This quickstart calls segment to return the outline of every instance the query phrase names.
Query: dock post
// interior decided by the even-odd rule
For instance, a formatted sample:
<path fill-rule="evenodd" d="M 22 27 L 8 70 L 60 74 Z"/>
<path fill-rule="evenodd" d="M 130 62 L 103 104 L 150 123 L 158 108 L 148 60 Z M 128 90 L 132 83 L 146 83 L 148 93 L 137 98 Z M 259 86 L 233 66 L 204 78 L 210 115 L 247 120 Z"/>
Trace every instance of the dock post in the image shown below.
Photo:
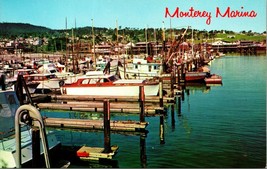
<path fill-rule="evenodd" d="M 186 68 L 184 68 L 185 66 L 183 62 L 181 65 L 181 78 L 182 82 L 185 82 L 185 73 L 184 69 Z"/>
<path fill-rule="evenodd" d="M 177 82 L 180 87 L 180 82 L 181 78 L 180 77 L 181 69 L 179 64 L 177 67 L 177 74 L 178 82 Z"/>
<path fill-rule="evenodd" d="M 176 82 L 174 83 L 179 84 L 179 65 L 177 65 L 175 66 L 176 70 L 176 76 L 175 74 L 176 78 Z"/>
<path fill-rule="evenodd" d="M 33 168 L 37 168 L 41 167 L 40 164 L 40 132 L 39 128 L 36 127 L 32 127 L 32 166 Z"/>
<path fill-rule="evenodd" d="M 182 101 L 184 101 L 184 94 L 185 86 L 183 84 L 182 88 L 182 92 L 181 97 L 182 97 Z"/>
<path fill-rule="evenodd" d="M 174 95 L 174 73 L 172 70 L 171 75 L 171 80 L 170 78 L 171 82 L 171 87 L 170 85 L 171 89 L 170 88 L 171 92 L 170 98 L 171 97 L 175 96 Z"/>
<path fill-rule="evenodd" d="M 174 114 L 175 114 L 174 108 L 174 104 L 171 104 L 171 120 L 173 130 L 175 127 L 175 118 Z"/>
<path fill-rule="evenodd" d="M 185 90 L 187 95 L 188 97 L 190 94 L 190 90 L 188 89 Z"/>
<path fill-rule="evenodd" d="M 198 68 L 198 59 L 196 57 L 195 62 L 195 70 L 199 69 Z"/>
<path fill-rule="evenodd" d="M 159 82 L 159 97 L 160 107 L 161 107 L 165 106 L 163 104 L 163 81 L 162 77 L 160 77 Z"/>
<path fill-rule="evenodd" d="M 174 78 L 173 83 L 176 84 L 176 74 L 177 72 L 176 65 L 173 65 L 173 74 L 174 72 L 173 77 Z"/>
<path fill-rule="evenodd" d="M 165 144 L 164 130 L 164 117 L 162 114 L 160 117 L 160 144 Z"/>
<path fill-rule="evenodd" d="M 178 116 L 181 116 L 181 97 L 179 96 L 180 97 L 176 97 L 176 104 L 178 112 Z"/>
<path fill-rule="evenodd" d="M 6 90 L 6 86 L 5 81 L 6 78 L 4 74 L 3 75 L 2 73 L 1 77 L 0 81 L 1 79 L 0 84 L 2 88 L 2 91 Z"/>
<path fill-rule="evenodd" d="M 24 104 L 23 93 L 23 86 L 22 81 L 23 75 L 18 75 L 17 79 L 16 92 L 17 95 L 21 106 L 22 105 Z"/>
<path fill-rule="evenodd" d="M 110 103 L 108 99 L 105 99 L 104 102 L 104 149 L 103 153 L 109 153 L 111 152 L 110 139 Z"/>
<path fill-rule="evenodd" d="M 140 160 L 142 168 L 147 168 L 147 162 L 146 147 L 146 140 L 145 136 L 140 135 Z"/>
<path fill-rule="evenodd" d="M 139 86 L 139 99 L 140 113 L 140 122 L 145 122 L 145 111 L 144 113 L 145 109 L 145 105 L 144 101 L 145 103 L 145 98 L 144 85 L 140 85 L 142 86 Z"/>

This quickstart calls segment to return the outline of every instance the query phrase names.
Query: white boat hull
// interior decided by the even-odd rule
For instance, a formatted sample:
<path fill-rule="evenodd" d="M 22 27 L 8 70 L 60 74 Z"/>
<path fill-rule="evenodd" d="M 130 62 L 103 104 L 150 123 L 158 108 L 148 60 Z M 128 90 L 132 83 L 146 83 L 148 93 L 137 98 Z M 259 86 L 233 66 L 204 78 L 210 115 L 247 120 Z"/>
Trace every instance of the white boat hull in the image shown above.
<path fill-rule="evenodd" d="M 99 86 L 101 87 L 66 87 L 61 88 L 61 92 L 62 94 L 71 95 L 90 95 L 109 96 L 139 96 L 139 86 L 119 86 L 103 87 Z M 158 94 L 159 88 L 159 84 L 154 84 L 156 85 L 145 85 L 144 88 L 145 92 L 145 96 L 155 96 Z M 65 89 L 65 93 L 64 91 Z"/>
<path fill-rule="evenodd" d="M 40 83 L 37 87 L 37 89 L 59 89 L 60 87 L 60 82 L 64 81 L 60 79 L 52 79 L 50 80 L 40 81 Z"/>

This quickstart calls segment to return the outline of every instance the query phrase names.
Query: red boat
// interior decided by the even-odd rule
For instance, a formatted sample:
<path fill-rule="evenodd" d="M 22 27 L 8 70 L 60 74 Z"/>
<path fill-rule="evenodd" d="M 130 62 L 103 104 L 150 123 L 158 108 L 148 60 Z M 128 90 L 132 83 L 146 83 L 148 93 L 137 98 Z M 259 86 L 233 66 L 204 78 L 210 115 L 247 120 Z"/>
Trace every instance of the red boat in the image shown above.
<path fill-rule="evenodd" d="M 207 72 L 186 72 L 185 75 L 185 81 L 190 82 L 199 82 L 203 81 L 204 83 L 204 80 L 207 76 Z M 171 78 L 171 74 L 164 74 L 160 76 L 164 77 L 163 78 L 163 80 L 170 80 Z M 176 75 L 177 77 L 177 74 Z"/>
<path fill-rule="evenodd" d="M 185 80 L 188 81 L 192 81 L 190 82 L 195 81 L 202 81 L 206 78 L 207 74 L 207 72 L 186 72 L 185 76 Z"/>
<path fill-rule="evenodd" d="M 205 80 L 206 84 L 222 84 L 222 77 L 218 75 L 214 74 L 209 77 L 206 77 Z"/>

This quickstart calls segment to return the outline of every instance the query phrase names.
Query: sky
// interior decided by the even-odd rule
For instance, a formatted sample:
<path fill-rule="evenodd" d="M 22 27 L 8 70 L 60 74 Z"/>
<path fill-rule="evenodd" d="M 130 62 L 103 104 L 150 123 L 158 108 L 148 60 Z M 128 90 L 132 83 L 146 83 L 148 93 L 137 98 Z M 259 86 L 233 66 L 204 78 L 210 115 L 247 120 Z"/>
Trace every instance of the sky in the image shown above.
<path fill-rule="evenodd" d="M 97 27 L 116 28 L 117 25 L 122 28 L 128 27 L 131 28 L 171 28 L 184 28 L 190 25 L 193 29 L 204 30 L 231 30 L 237 32 L 250 30 L 261 33 L 266 30 L 266 0 L 0 0 L 0 22 L 6 22 L 27 23 L 40 26 L 44 26 L 53 29 L 65 29 L 65 21 L 67 17 L 67 28 L 74 28 L 76 23 L 76 27 L 92 26 Z M 223 15 L 227 10 L 231 11 L 248 12 L 254 17 L 232 17 L 216 15 L 218 11 Z M 198 12 L 198 16 L 182 16 L 182 13 L 191 11 L 189 10 Z M 172 16 L 176 9 L 179 9 L 179 17 Z M 168 9 L 169 13 L 166 18 L 166 9 Z"/>

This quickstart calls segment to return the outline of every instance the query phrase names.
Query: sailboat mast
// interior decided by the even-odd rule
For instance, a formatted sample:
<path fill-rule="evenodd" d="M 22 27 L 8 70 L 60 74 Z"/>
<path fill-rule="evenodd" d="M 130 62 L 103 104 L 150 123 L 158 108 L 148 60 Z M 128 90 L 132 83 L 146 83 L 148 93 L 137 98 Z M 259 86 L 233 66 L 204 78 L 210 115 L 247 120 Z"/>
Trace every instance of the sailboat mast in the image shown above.
<path fill-rule="evenodd" d="M 170 38 L 172 42 L 173 40 L 173 32 L 171 19 L 170 17 Z"/>
<path fill-rule="evenodd" d="M 146 56 L 148 56 L 148 45 L 147 32 L 147 27 L 149 26 L 146 26 L 145 32 L 146 46 Z"/>
<path fill-rule="evenodd" d="M 73 68 L 73 72 L 75 72 L 75 65 L 74 52 L 74 36 L 73 27 L 72 30 L 72 62 Z"/>
<path fill-rule="evenodd" d="M 192 55 L 194 58 L 194 42 L 193 29 L 191 25 L 192 33 Z"/>
<path fill-rule="evenodd" d="M 156 51 L 156 57 L 157 55 L 157 49 L 158 51 L 157 46 L 157 33 L 155 27 L 154 30 L 154 39 L 155 43 L 156 49 L 155 53 Z"/>
<path fill-rule="evenodd" d="M 65 66 L 66 70 L 65 70 L 67 73 L 68 69 L 68 44 L 67 46 L 68 42 L 68 38 L 67 27 L 67 16 L 65 19 L 65 24 L 66 38 L 66 53 L 65 62 Z"/>
<path fill-rule="evenodd" d="M 93 58 L 95 66 L 92 67 L 95 69 L 96 69 L 96 62 L 95 49 L 95 42 L 94 29 L 93 19 L 91 19 L 92 23 L 92 31 L 93 45 Z"/>
<path fill-rule="evenodd" d="M 162 22 L 162 41 L 163 39 L 162 46 L 163 46 L 162 48 L 163 52 L 162 50 L 164 59 L 164 61 L 166 56 L 165 51 L 165 25 L 163 20 Z"/>
<path fill-rule="evenodd" d="M 116 20 L 116 40 L 118 46 L 118 20 Z"/>

